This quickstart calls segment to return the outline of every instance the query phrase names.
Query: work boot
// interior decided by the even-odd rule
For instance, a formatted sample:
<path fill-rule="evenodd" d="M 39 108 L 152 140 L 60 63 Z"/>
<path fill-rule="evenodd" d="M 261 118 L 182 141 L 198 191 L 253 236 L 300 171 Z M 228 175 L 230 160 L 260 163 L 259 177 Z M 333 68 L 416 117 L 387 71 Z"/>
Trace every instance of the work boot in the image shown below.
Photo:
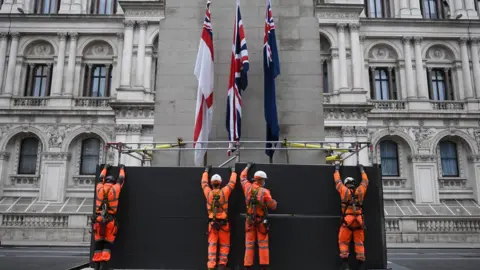
<path fill-rule="evenodd" d="M 350 268 L 348 262 L 348 258 L 344 258 L 346 259 L 342 259 L 342 263 L 340 269 L 341 270 L 350 270 Z"/>
<path fill-rule="evenodd" d="M 365 264 L 364 261 L 358 260 L 358 270 L 366 270 Z"/>
<path fill-rule="evenodd" d="M 100 261 L 100 268 L 98 269 L 103 270 L 109 270 L 108 265 L 106 261 L 102 261 L 101 263 Z"/>

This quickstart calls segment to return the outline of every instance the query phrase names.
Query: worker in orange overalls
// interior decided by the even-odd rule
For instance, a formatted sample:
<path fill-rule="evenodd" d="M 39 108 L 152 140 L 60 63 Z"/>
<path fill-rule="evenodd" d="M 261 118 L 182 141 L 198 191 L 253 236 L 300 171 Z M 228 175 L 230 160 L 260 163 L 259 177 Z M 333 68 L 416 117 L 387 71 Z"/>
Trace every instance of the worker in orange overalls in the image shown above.
<path fill-rule="evenodd" d="M 355 179 L 351 177 L 346 177 L 342 183 L 341 177 L 339 172 L 340 166 L 338 162 L 335 165 L 334 179 L 337 191 L 340 193 L 342 208 L 342 223 L 339 232 L 338 240 L 339 242 L 340 256 L 342 260 L 341 270 L 349 270 L 348 260 L 349 254 L 349 245 L 352 239 L 352 233 L 355 249 L 356 257 L 359 263 L 359 269 L 361 270 L 365 269 L 364 263 L 365 259 L 364 238 L 364 230 L 365 230 L 363 214 L 363 204 L 369 181 L 362 165 L 358 165 L 362 176 L 362 180 L 357 188 Z"/>
<path fill-rule="evenodd" d="M 220 175 L 214 174 L 210 180 L 212 187 L 209 187 L 208 182 L 209 173 L 211 169 L 211 166 L 207 166 L 202 176 L 201 185 L 202 188 L 207 201 L 207 208 L 209 221 L 208 232 L 208 241 L 209 245 L 208 250 L 208 260 L 207 265 L 208 269 L 214 269 L 217 263 L 217 246 L 220 245 L 219 256 L 219 265 L 218 269 L 226 269 L 230 247 L 230 226 L 228 220 L 228 200 L 236 184 L 237 178 L 237 174 L 234 168 L 231 168 L 231 173 L 230 180 L 225 187 L 221 188 L 222 179 Z"/>
<path fill-rule="evenodd" d="M 108 170 L 111 166 L 107 164 L 102 170 L 100 174 L 100 181 L 96 187 L 96 208 L 95 206 L 96 215 L 92 221 L 94 234 L 94 254 L 92 260 L 93 261 L 95 270 L 104 270 L 108 269 L 107 264 L 111 257 L 111 251 L 117 232 L 117 222 L 115 216 L 117 211 L 119 196 L 125 180 L 125 176 L 124 165 L 120 165 L 120 170 L 118 178 L 117 180 L 111 175 L 106 176 Z"/>
<path fill-rule="evenodd" d="M 269 226 L 267 217 L 268 213 L 268 208 L 274 210 L 277 208 L 277 203 L 272 197 L 269 190 L 264 187 L 267 176 L 265 172 L 261 171 L 257 171 L 254 175 L 253 183 L 250 183 L 247 178 L 248 171 L 255 163 L 250 162 L 242 172 L 240 177 L 243 191 L 245 196 L 247 213 L 246 214 L 246 225 L 245 223 L 246 237 L 245 241 L 246 248 L 244 260 L 244 265 L 247 269 L 253 267 L 255 241 L 257 240 L 259 249 L 259 258 L 261 269 L 264 270 L 268 269 L 270 263 L 269 256 L 269 249 L 268 236 Z"/>

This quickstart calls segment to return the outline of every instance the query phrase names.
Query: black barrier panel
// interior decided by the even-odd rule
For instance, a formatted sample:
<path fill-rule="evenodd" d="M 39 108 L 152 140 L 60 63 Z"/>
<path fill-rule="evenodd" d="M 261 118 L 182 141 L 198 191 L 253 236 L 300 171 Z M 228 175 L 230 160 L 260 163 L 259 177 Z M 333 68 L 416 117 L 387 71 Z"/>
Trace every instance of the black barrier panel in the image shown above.
<path fill-rule="evenodd" d="M 205 199 L 201 190 L 200 181 L 203 168 L 126 167 L 126 182 L 120 197 L 118 217 L 119 230 L 116 242 L 112 252 L 112 260 L 110 266 L 116 269 L 205 269 L 207 260 L 207 215 Z M 322 266 L 322 269 L 335 269 L 339 266 L 337 236 L 340 223 L 340 199 L 333 182 L 333 168 L 328 166 L 272 165 L 259 164 L 251 171 L 250 176 L 258 169 L 264 170 L 268 174 L 267 187 L 272 189 L 272 195 L 279 203 L 277 211 L 272 212 L 270 216 L 272 227 L 270 236 L 271 242 L 271 269 L 310 269 Z M 386 265 L 384 233 L 381 231 L 383 218 L 379 172 L 378 168 L 365 168 L 371 179 L 365 202 L 365 217 L 368 228 L 366 246 L 368 267 L 372 269 L 384 269 Z M 236 187 L 230 199 L 229 213 L 232 233 L 231 239 L 232 247 L 229 258 L 229 269 L 242 269 L 245 244 L 244 235 L 244 218 L 242 214 L 245 208 L 244 198 L 238 178 Z M 360 175 L 356 167 L 342 167 L 342 178 L 350 175 L 359 179 Z M 222 169 L 214 168 L 210 174 L 218 173 L 222 176 L 224 185 L 229 181 L 230 172 L 227 168 Z M 236 168 L 239 175 L 245 164 L 237 164 Z M 116 176 L 118 169 L 112 167 L 112 173 Z"/>

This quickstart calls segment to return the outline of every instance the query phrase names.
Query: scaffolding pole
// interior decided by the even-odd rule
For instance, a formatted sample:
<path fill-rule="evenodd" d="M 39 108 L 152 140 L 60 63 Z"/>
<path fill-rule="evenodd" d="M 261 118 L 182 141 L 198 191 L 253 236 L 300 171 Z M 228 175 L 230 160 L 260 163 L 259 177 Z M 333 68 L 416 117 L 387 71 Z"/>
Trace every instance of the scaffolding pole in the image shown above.
<path fill-rule="evenodd" d="M 370 146 L 370 142 L 361 142 L 357 141 L 353 142 L 337 141 L 289 141 L 285 139 L 281 141 L 248 141 L 234 142 L 234 148 L 225 146 L 211 146 L 218 144 L 231 145 L 232 141 L 198 141 L 197 144 L 201 144 L 202 148 L 194 147 L 195 142 L 191 141 L 184 141 L 179 137 L 176 142 L 132 143 L 115 142 L 107 143 L 105 147 L 107 151 L 111 149 L 118 151 L 118 161 L 119 165 L 123 153 L 140 161 L 142 166 L 147 162 L 151 162 L 153 157 L 153 152 L 170 151 L 178 151 L 177 165 L 181 166 L 181 153 L 185 151 L 194 150 L 217 150 L 232 151 L 234 155 L 218 166 L 222 167 L 234 160 L 240 163 L 240 155 L 242 150 L 272 150 L 285 151 L 287 163 L 290 163 L 289 156 L 289 150 L 295 151 L 297 150 L 308 151 L 324 151 L 331 155 L 326 158 L 326 162 L 333 162 L 337 161 L 342 162 L 355 154 L 357 158 L 357 165 L 359 162 L 359 152 L 365 148 Z M 270 148 L 265 146 L 260 147 L 248 146 L 254 144 L 265 144 L 280 145 L 280 146 Z M 273 163 L 273 159 L 270 157 L 270 163 Z M 106 154 L 105 156 L 105 164 L 106 162 Z"/>

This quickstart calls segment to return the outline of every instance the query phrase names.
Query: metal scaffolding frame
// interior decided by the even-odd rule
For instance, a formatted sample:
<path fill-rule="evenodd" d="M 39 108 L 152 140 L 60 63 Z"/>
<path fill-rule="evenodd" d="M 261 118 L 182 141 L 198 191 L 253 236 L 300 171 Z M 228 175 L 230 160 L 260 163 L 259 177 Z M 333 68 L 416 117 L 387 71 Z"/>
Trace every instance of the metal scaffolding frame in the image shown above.
<path fill-rule="evenodd" d="M 194 141 L 185 141 L 181 138 L 177 138 L 176 142 L 131 143 L 115 142 L 110 142 L 105 145 L 105 150 L 104 163 L 106 163 L 107 151 L 113 150 L 118 152 L 118 164 L 120 164 L 121 156 L 125 154 L 141 162 L 141 166 L 145 166 L 147 163 L 151 163 L 153 156 L 153 152 L 170 151 L 178 151 L 177 165 L 181 166 L 181 155 L 182 151 L 202 150 L 217 150 L 232 151 L 232 156 L 217 167 L 223 167 L 234 160 L 239 161 L 242 150 L 264 150 L 273 149 L 276 151 L 285 151 L 287 164 L 290 164 L 289 155 L 289 151 L 301 150 L 308 151 L 324 151 L 329 155 L 326 159 L 326 163 L 338 162 L 342 163 L 347 159 L 355 155 L 357 158 L 357 165 L 359 161 L 359 152 L 364 149 L 371 146 L 371 142 L 364 142 L 356 141 L 352 142 L 344 141 L 289 141 L 285 139 L 281 141 L 242 141 L 238 142 L 224 141 L 199 141 L 195 144 L 201 144 L 201 148 L 194 148 Z M 270 148 L 266 147 L 267 142 L 276 147 Z M 254 147 L 255 144 L 263 144 L 263 147 Z M 204 160 L 204 165 L 206 165 L 206 154 Z M 214 146 L 222 143 L 224 146 Z M 270 157 L 270 164 L 274 160 Z"/>

